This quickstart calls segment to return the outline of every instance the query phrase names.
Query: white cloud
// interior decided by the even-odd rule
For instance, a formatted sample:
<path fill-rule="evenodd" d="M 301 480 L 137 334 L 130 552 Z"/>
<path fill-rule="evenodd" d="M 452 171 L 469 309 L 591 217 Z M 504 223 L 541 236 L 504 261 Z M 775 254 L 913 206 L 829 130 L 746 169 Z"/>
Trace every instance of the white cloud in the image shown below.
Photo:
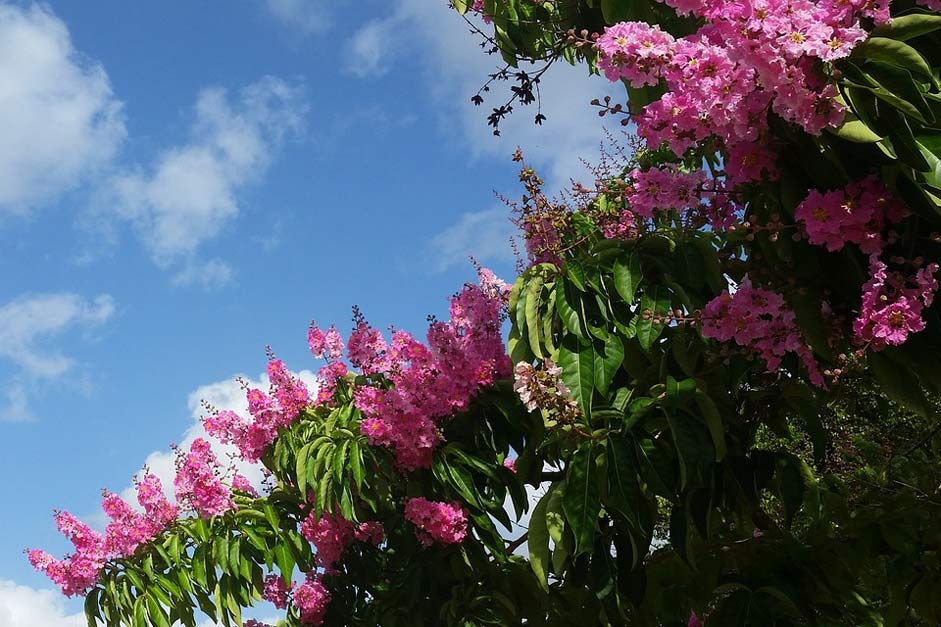
<path fill-rule="evenodd" d="M 41 4 L 24 7 L 3 3 L 0 7 L 0 118 L 3 122 L 3 140 L 0 144 L 0 213 L 25 214 L 31 209 L 53 200 L 111 161 L 126 135 L 121 103 L 114 98 L 108 77 L 103 67 L 83 57 L 74 48 L 66 25 Z"/>
<path fill-rule="evenodd" d="M 73 293 L 53 293 L 20 297 L 0 307 L 0 357 L 4 357 L 20 367 L 24 373 L 34 377 L 55 378 L 65 374 L 74 364 L 72 359 L 40 345 L 43 339 L 58 335 L 71 326 L 94 327 L 107 321 L 115 311 L 114 301 L 110 295 L 102 295 L 90 302 Z"/>
<path fill-rule="evenodd" d="M 347 69 L 355 75 L 361 78 L 372 78 L 384 75 L 390 70 L 394 50 L 400 41 L 399 35 L 394 32 L 397 27 L 406 20 L 406 14 L 399 11 L 387 18 L 372 20 L 355 32 L 350 43 L 350 55 L 347 61 Z"/>
<path fill-rule="evenodd" d="M 28 422 L 33 420 L 34 418 L 28 407 L 28 399 L 25 387 L 21 381 L 14 381 L 6 386 L 7 404 L 5 407 L 0 407 L 0 422 Z"/>
<path fill-rule="evenodd" d="M 312 35 L 324 31 L 330 24 L 326 1 L 322 0 L 265 0 L 265 5 L 270 14 L 285 26 L 298 31 L 304 35 Z"/>
<path fill-rule="evenodd" d="M 300 88 L 273 77 L 266 77 L 243 89 L 235 100 L 221 88 L 206 89 L 197 97 L 191 142 L 163 151 L 149 169 L 139 168 L 114 177 L 106 183 L 95 204 L 95 216 L 101 220 L 98 226 L 110 227 L 115 219 L 130 223 L 158 266 L 165 269 L 176 268 L 176 283 L 217 285 L 232 278 L 230 269 L 221 261 L 199 262 L 199 246 L 219 235 L 239 214 L 238 191 L 263 178 L 284 136 L 301 131 L 307 107 Z"/>
<path fill-rule="evenodd" d="M 82 613 L 69 614 L 65 606 L 64 597 L 57 591 L 35 589 L 6 580 L 0 580 L 0 626 L 5 627 L 85 627 L 86 621 Z"/>
<path fill-rule="evenodd" d="M 510 220 L 509 210 L 505 208 L 463 214 L 458 222 L 433 237 L 429 243 L 439 271 L 464 263 L 472 256 L 481 262 L 489 260 L 513 261 L 513 252 L 510 246 L 510 240 L 516 233 L 516 227 Z"/>
<path fill-rule="evenodd" d="M 200 438 L 208 440 L 220 461 L 226 465 L 230 459 L 236 460 L 234 464 L 237 471 L 246 476 L 254 485 L 259 486 L 262 479 L 261 466 L 237 459 L 237 449 L 230 445 L 224 445 L 207 435 L 200 418 L 206 413 L 201 404 L 203 400 L 217 409 L 234 411 L 247 418 L 249 417 L 247 400 L 245 391 L 237 378 L 247 379 L 247 377 L 239 376 L 199 387 L 189 395 L 188 404 L 194 422 L 183 434 L 181 441 L 176 444 L 182 449 L 188 449 L 195 439 Z M 171 451 L 155 451 L 146 458 L 144 465 L 154 474 L 160 478 L 168 496 L 173 497 L 173 479 L 175 475 L 175 454 Z M 318 384 L 315 374 L 308 370 L 303 370 L 295 374 L 308 386 L 312 394 L 316 394 Z M 248 380 L 248 384 L 253 388 L 268 389 L 269 381 L 266 375 L 262 374 L 256 380 Z M 136 498 L 133 486 L 129 486 L 121 494 L 128 502 L 134 502 Z"/>
<path fill-rule="evenodd" d="M 521 146 L 531 164 L 542 169 L 548 190 L 567 185 L 571 177 L 588 177 L 581 159 L 595 159 L 603 136 L 603 121 L 588 102 L 609 92 L 623 99 L 623 89 L 597 76 L 590 76 L 585 66 L 573 67 L 562 61 L 555 64 L 541 79 L 542 112 L 548 117 L 542 127 L 532 123 L 536 112 L 534 106 L 517 106 L 515 112 L 501 123 L 502 138 L 493 138 L 486 125 L 486 116 L 490 109 L 502 103 L 509 93 L 508 84 L 497 83 L 481 107 L 475 107 L 469 99 L 499 66 L 500 57 L 486 54 L 479 46 L 480 39 L 447 3 L 424 0 L 402 0 L 388 17 L 368 22 L 354 34 L 349 44 L 349 68 L 363 77 L 373 77 L 389 71 L 392 63 L 406 52 L 420 58 L 426 77 L 426 90 L 444 116 L 444 132 L 457 132 L 475 157 L 494 156 L 505 159 L 508 167 L 512 167 L 509 158 L 517 146 Z M 396 49 L 396 42 L 410 42 L 408 48 Z"/>
<path fill-rule="evenodd" d="M 226 263 L 218 259 L 214 259 L 204 263 L 192 261 L 173 277 L 173 285 L 184 286 L 199 285 L 205 289 L 209 289 L 221 287 L 229 283 L 233 276 L 232 268 Z"/>
<path fill-rule="evenodd" d="M 52 293 L 19 297 L 0 307 L 0 357 L 12 363 L 17 370 L 14 379 L 6 384 L 7 405 L 0 407 L 0 421 L 24 421 L 32 419 L 28 406 L 28 394 L 25 379 L 57 380 L 74 368 L 75 360 L 49 345 L 49 341 L 75 326 L 86 331 L 99 326 L 111 318 L 116 308 L 110 295 L 100 295 L 91 302 L 73 293 Z"/>

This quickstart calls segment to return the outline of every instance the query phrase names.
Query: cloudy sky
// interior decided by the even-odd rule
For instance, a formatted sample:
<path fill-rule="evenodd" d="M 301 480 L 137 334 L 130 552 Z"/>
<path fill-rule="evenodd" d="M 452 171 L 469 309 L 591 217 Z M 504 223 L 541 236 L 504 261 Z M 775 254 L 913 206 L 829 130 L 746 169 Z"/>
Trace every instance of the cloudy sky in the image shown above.
<path fill-rule="evenodd" d="M 486 129 L 485 112 L 468 101 L 495 65 L 444 0 L 225 0 L 130 3 L 119 0 L 26 2 L 0 1 L 0 383 L 0 504 L 0 626 L 11 627 L 81 626 L 79 602 L 59 598 L 42 576 L 32 572 L 21 551 L 27 546 L 67 552 L 51 521 L 52 508 L 63 508 L 100 524 L 99 489 L 124 490 L 144 462 L 165 474 L 173 467 L 167 446 L 198 436 L 199 399 L 235 408 L 241 400 L 234 376 L 259 379 L 268 343 L 297 372 L 317 369 L 304 340 L 309 319 L 349 329 L 351 305 L 358 304 L 373 324 L 422 331 L 426 315 L 446 312 L 446 297 L 473 276 L 470 253 L 508 279 L 514 274 L 508 215 L 493 191 L 518 195 L 511 154 L 518 144 L 557 186 L 581 171 L 580 159 L 596 156 L 603 129 L 587 102 L 605 92 L 604 81 L 568 67 L 556 67 L 543 82 L 545 126 L 535 127 L 529 110 L 512 117 L 498 140 Z"/>

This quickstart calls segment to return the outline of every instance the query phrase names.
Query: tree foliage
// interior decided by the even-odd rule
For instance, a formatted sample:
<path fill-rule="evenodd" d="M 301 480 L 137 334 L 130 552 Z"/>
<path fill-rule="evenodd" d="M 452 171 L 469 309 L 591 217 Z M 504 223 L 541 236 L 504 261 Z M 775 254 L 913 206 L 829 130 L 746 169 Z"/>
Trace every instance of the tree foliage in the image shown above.
<path fill-rule="evenodd" d="M 241 611 L 266 596 L 266 574 L 278 573 L 285 587 L 309 572 L 329 593 L 324 625 L 693 625 L 932 625 L 941 621 L 939 410 L 941 325 L 927 295 L 902 341 L 865 333 L 866 324 L 911 285 L 885 287 L 867 315 L 865 300 L 880 272 L 917 274 L 922 296 L 928 294 L 941 236 L 941 15 L 900 0 L 891 6 L 892 21 L 867 14 L 858 22 L 865 35 L 844 57 L 814 61 L 824 105 L 842 114 L 814 133 L 770 105 L 762 109 L 760 147 L 771 163 L 754 177 L 732 181 L 737 145 L 717 132 L 679 151 L 673 138 L 636 145 L 599 166 L 597 184 L 553 201 L 518 153 L 525 195 L 515 207 L 530 259 L 505 299 L 510 371 L 487 361 L 498 376 L 481 384 L 447 416 L 435 416 L 435 442 L 427 462 L 404 466 L 395 448 L 379 443 L 362 392 L 397 390 L 395 367 L 332 375 L 330 393 L 291 415 L 259 459 L 272 474 L 273 489 L 261 497 L 234 490 L 232 507 L 222 515 L 183 517 L 132 554 L 108 560 L 85 601 L 90 625 L 195 625 L 197 610 L 225 625 L 242 625 Z M 509 105 L 495 108 L 490 121 L 496 127 L 514 101 L 534 102 L 540 74 L 556 61 L 604 68 L 603 32 L 621 23 L 655 24 L 678 40 L 699 32 L 709 20 L 659 3 L 614 0 L 456 2 L 457 11 L 487 16 L 486 34 L 510 68 L 536 67 L 537 71 L 502 70 L 517 81 Z M 808 200 L 864 181 L 876 181 L 882 206 L 899 206 L 898 217 L 870 223 L 878 251 L 852 233 L 837 247 L 814 241 L 812 217 L 801 217 Z M 304 526 L 325 519 L 342 525 L 382 524 L 377 542 L 344 540 L 335 564 L 321 562 Z M 597 103 L 604 114 L 629 116 L 644 133 L 645 108 L 669 94 L 670 81 L 658 76 L 650 85 L 625 78 L 627 106 Z M 697 182 L 688 206 L 641 208 L 640 189 L 654 174 Z M 408 507 L 416 498 L 442 505 L 467 534 L 452 543 L 417 525 Z M 296 598 L 287 605 L 286 625 L 305 623 Z M 734 309 L 748 295 L 758 313 Z M 739 323 L 730 337 L 721 337 L 723 325 Z M 847 191 L 842 206 L 854 209 L 854 194 Z"/>

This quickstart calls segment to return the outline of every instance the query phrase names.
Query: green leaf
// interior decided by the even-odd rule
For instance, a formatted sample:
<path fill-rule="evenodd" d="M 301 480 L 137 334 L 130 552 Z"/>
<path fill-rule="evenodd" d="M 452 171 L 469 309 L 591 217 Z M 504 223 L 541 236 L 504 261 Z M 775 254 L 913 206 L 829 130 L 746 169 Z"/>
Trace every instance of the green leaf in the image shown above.
<path fill-rule="evenodd" d="M 711 446 L 711 441 L 705 431 L 692 417 L 679 413 L 669 412 L 667 417 L 671 432 L 677 452 L 680 468 L 680 490 L 684 488 L 688 482 L 694 479 L 702 480 L 715 457 L 715 453 Z"/>
<path fill-rule="evenodd" d="M 540 322 L 539 316 L 542 305 L 542 292 L 544 284 L 544 277 L 540 274 L 536 274 L 530 281 L 526 289 L 525 308 L 526 327 L 528 332 L 528 338 L 530 347 L 536 357 L 541 360 L 545 358 L 542 349 L 542 326 Z"/>
<path fill-rule="evenodd" d="M 275 561 L 281 573 L 282 578 L 287 586 L 290 587 L 292 581 L 295 564 L 295 559 L 292 552 L 287 543 L 287 540 L 283 539 L 275 545 Z"/>
<path fill-rule="evenodd" d="M 562 369 L 561 377 L 568 389 L 573 399 L 575 399 L 586 418 L 590 415 L 594 386 L 594 368 L 595 352 L 591 343 L 579 341 L 575 336 L 568 336 L 563 339 L 559 352 L 558 364 Z"/>
<path fill-rule="evenodd" d="M 843 123 L 837 129 L 827 129 L 834 134 L 843 139 L 856 143 L 873 143 L 881 141 L 883 138 L 872 130 L 851 111 L 847 111 L 845 115 Z"/>
<path fill-rule="evenodd" d="M 549 548 L 549 534 L 546 515 L 550 494 L 546 493 L 535 506 L 531 515 L 527 540 L 530 564 L 535 575 L 540 585 L 544 590 L 548 591 L 548 567 L 550 555 Z"/>
<path fill-rule="evenodd" d="M 941 29 L 941 15 L 920 13 L 893 17 L 891 23 L 879 25 L 872 31 L 872 35 L 904 41 Z"/>
<path fill-rule="evenodd" d="M 629 19 L 631 12 L 630 3 L 620 0 L 601 0 L 600 5 L 604 19 L 607 24 L 616 24 Z"/>
<path fill-rule="evenodd" d="M 546 513 L 546 520 L 548 532 L 554 544 L 559 545 L 563 540 L 563 536 L 566 528 L 562 502 L 563 490 L 559 488 L 561 484 L 553 484 L 548 490 L 546 496 L 548 497 Z"/>
<path fill-rule="evenodd" d="M 906 368 L 875 351 L 868 351 L 868 362 L 883 392 L 891 399 L 901 404 L 922 417 L 928 417 L 928 406 L 922 389 L 919 385 L 916 378 Z"/>
<path fill-rule="evenodd" d="M 306 498 L 307 493 L 308 473 L 308 459 L 312 444 L 309 443 L 301 447 L 297 454 L 296 461 L 296 474 L 298 489 L 303 498 Z"/>
<path fill-rule="evenodd" d="M 569 282 L 560 277 L 557 281 L 555 287 L 556 305 L 556 309 L 565 328 L 570 332 L 584 339 L 585 335 L 576 306 L 580 300 L 578 295 Z"/>
<path fill-rule="evenodd" d="M 673 377 L 668 374 L 666 382 L 666 394 L 665 405 L 672 408 L 679 408 L 683 407 L 690 401 L 697 390 L 697 384 L 695 379 L 689 378 L 678 381 Z"/>
<path fill-rule="evenodd" d="M 793 519 L 802 506 L 804 497 L 805 486 L 800 466 L 796 460 L 790 456 L 783 456 L 778 461 L 778 466 L 776 472 L 776 477 L 778 481 L 778 489 L 784 509 L 786 525 L 790 526 Z"/>
<path fill-rule="evenodd" d="M 637 450 L 639 458 L 645 470 L 643 475 L 649 490 L 662 497 L 668 499 L 676 498 L 676 478 L 672 461 L 665 451 L 653 439 L 645 438 L 638 442 Z"/>
<path fill-rule="evenodd" d="M 637 289 L 643 278 L 642 269 L 639 256 L 635 251 L 631 252 L 615 261 L 614 268 L 615 289 L 626 304 L 633 304 Z"/>
<path fill-rule="evenodd" d="M 611 384 L 624 359 L 625 352 L 623 343 L 619 335 L 611 333 L 600 350 L 596 350 L 594 360 L 594 385 L 602 395 L 607 395 Z"/>
<path fill-rule="evenodd" d="M 722 421 L 721 416 L 716 405 L 710 396 L 701 390 L 696 390 L 695 399 L 704 420 L 712 438 L 716 454 L 716 462 L 721 462 L 727 452 Z"/>
<path fill-rule="evenodd" d="M 931 79 L 932 75 L 930 66 L 916 49 L 901 41 L 884 37 L 874 36 L 856 45 L 850 58 L 861 58 L 882 61 L 903 68 Z"/>
<path fill-rule="evenodd" d="M 567 469 L 567 475 L 562 502 L 567 521 L 573 530 L 576 546 L 576 555 L 592 551 L 599 513 L 601 508 L 598 472 L 594 458 L 595 452 L 592 442 L 585 442 L 574 453 Z"/>
<path fill-rule="evenodd" d="M 362 452 L 359 441 L 358 439 L 351 441 L 349 456 L 350 454 L 351 469 L 355 484 L 358 490 L 362 490 L 364 479 L 364 471 L 362 459 Z"/>
<path fill-rule="evenodd" d="M 641 299 L 637 322 L 637 338 L 641 346 L 645 351 L 650 349 L 661 335 L 665 326 L 663 319 L 669 310 L 671 303 L 671 295 L 669 289 L 661 285 L 653 285 L 645 290 Z M 654 317 L 661 317 L 658 323 L 654 323 Z"/>
<path fill-rule="evenodd" d="M 621 437 L 612 437 L 607 440 L 607 454 L 606 461 L 608 476 L 608 499 L 607 504 L 620 513 L 636 528 L 643 531 L 638 514 L 638 504 L 642 497 L 640 485 L 638 481 L 636 460 L 634 454 L 632 440 Z"/>
<path fill-rule="evenodd" d="M 669 527 L 670 537 L 670 542 L 676 552 L 685 562 L 690 563 L 691 556 L 688 551 L 688 520 L 685 507 L 680 506 L 676 506 L 672 508 Z"/>

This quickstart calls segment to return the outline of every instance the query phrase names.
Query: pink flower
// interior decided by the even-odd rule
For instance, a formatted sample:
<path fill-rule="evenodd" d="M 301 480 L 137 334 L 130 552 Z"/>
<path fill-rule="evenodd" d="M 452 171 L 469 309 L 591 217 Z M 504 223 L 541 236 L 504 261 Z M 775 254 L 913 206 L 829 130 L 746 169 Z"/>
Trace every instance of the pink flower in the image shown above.
<path fill-rule="evenodd" d="M 924 308 L 931 306 L 939 285 L 934 275 L 938 270 L 938 264 L 932 264 L 920 269 L 913 276 L 897 271 L 889 271 L 887 266 L 874 254 L 870 258 L 870 280 L 864 284 L 859 315 L 852 325 L 856 340 L 861 343 L 868 343 L 877 351 L 889 345 L 900 345 L 906 342 L 910 334 L 921 332 L 926 326 L 922 316 Z"/>
<path fill-rule="evenodd" d="M 795 315 L 781 295 L 762 288 L 755 288 L 746 279 L 733 294 L 725 291 L 706 305 L 702 312 L 702 336 L 724 341 L 733 341 L 740 346 L 753 350 L 764 360 L 769 371 L 778 370 L 786 353 L 795 353 L 803 363 L 811 380 L 815 385 L 824 386 L 824 381 L 818 365 L 795 321 Z"/>
<path fill-rule="evenodd" d="M 599 52 L 598 66 L 610 81 L 626 79 L 635 87 L 654 85 L 658 82 L 662 66 L 669 60 L 674 42 L 672 35 L 662 31 L 656 26 L 652 26 L 644 22 L 624 22 L 605 28 L 604 34 L 598 39 L 596 46 Z"/>
<path fill-rule="evenodd" d="M 517 458 L 511 458 L 507 457 L 503 462 L 503 466 L 515 474 L 517 472 L 516 465 Z"/>
<path fill-rule="evenodd" d="M 329 573 L 333 571 L 334 567 L 354 537 L 354 528 L 352 523 L 338 514 L 334 515 L 324 512 L 319 518 L 312 511 L 301 524 L 301 534 L 317 547 L 316 558 L 317 564 Z"/>
<path fill-rule="evenodd" d="M 178 501 L 188 505 L 203 518 L 208 518 L 221 515 L 234 508 L 230 490 L 222 482 L 219 476 L 221 467 L 206 440 L 198 438 L 191 445 L 189 453 L 179 453 L 177 460 L 177 472 L 174 483 Z"/>
<path fill-rule="evenodd" d="M 406 504 L 405 513 L 405 518 L 417 526 L 416 534 L 423 544 L 429 546 L 435 542 L 446 544 L 461 543 L 466 536 L 467 518 L 459 503 L 450 504 L 441 502 L 435 502 L 419 497 L 410 499 Z"/>
<path fill-rule="evenodd" d="M 285 609 L 287 606 L 289 591 L 294 588 L 292 583 L 291 589 L 288 588 L 283 577 L 277 574 L 270 574 L 265 577 L 262 598 L 271 603 L 278 609 Z"/>
<path fill-rule="evenodd" d="M 233 477 L 231 483 L 232 489 L 240 491 L 257 498 L 259 496 L 258 492 L 248 479 L 243 475 L 236 473 Z"/>
<path fill-rule="evenodd" d="M 331 325 L 326 332 L 319 329 L 312 321 L 308 333 L 308 341 L 310 349 L 315 358 L 321 358 L 325 356 L 330 360 L 333 361 L 342 357 L 344 346 L 342 338 L 335 326 Z"/>
<path fill-rule="evenodd" d="M 59 561 L 43 550 L 27 550 L 27 556 L 32 566 L 37 570 L 45 573 L 54 583 L 58 585 L 66 596 L 83 595 L 95 584 L 107 558 L 104 540 L 101 535 L 76 518 L 68 512 L 55 512 L 54 519 L 57 527 L 72 543 L 75 548 L 75 553 Z"/>
<path fill-rule="evenodd" d="M 807 197 L 795 210 L 795 218 L 804 224 L 809 241 L 813 244 L 823 245 L 832 252 L 841 250 L 846 243 L 856 243 L 862 251 L 870 254 L 880 252 L 884 246 L 882 231 L 888 222 L 896 222 L 904 217 L 906 211 L 874 175 L 848 185 L 845 189 L 823 193 L 811 189 Z"/>
<path fill-rule="evenodd" d="M 293 598 L 294 604 L 299 610 L 302 624 L 318 626 L 322 624 L 328 606 L 331 598 L 330 594 L 317 577 L 315 573 L 311 572 L 307 574 L 306 581 L 294 591 Z"/>
<path fill-rule="evenodd" d="M 407 333 L 394 332 L 391 346 L 363 322 L 359 323 L 349 342 L 350 359 L 363 365 L 365 373 L 374 372 L 380 363 L 385 377 L 392 385 L 388 390 L 361 386 L 353 392 L 354 403 L 363 415 L 360 428 L 372 445 L 386 446 L 394 450 L 398 465 L 405 470 L 429 467 L 434 450 L 441 441 L 439 421 L 467 408 L 476 391 L 498 378 L 509 375 L 509 364 L 500 330 L 507 293 L 506 285 L 486 269 L 480 269 L 481 285 L 466 285 L 460 293 L 451 298 L 449 322 L 434 321 L 428 330 L 427 343 L 423 345 Z"/>
<path fill-rule="evenodd" d="M 372 521 L 368 521 L 360 524 L 355 531 L 355 537 L 358 542 L 370 543 L 377 546 L 381 543 L 385 535 L 384 527 L 380 522 Z"/>

